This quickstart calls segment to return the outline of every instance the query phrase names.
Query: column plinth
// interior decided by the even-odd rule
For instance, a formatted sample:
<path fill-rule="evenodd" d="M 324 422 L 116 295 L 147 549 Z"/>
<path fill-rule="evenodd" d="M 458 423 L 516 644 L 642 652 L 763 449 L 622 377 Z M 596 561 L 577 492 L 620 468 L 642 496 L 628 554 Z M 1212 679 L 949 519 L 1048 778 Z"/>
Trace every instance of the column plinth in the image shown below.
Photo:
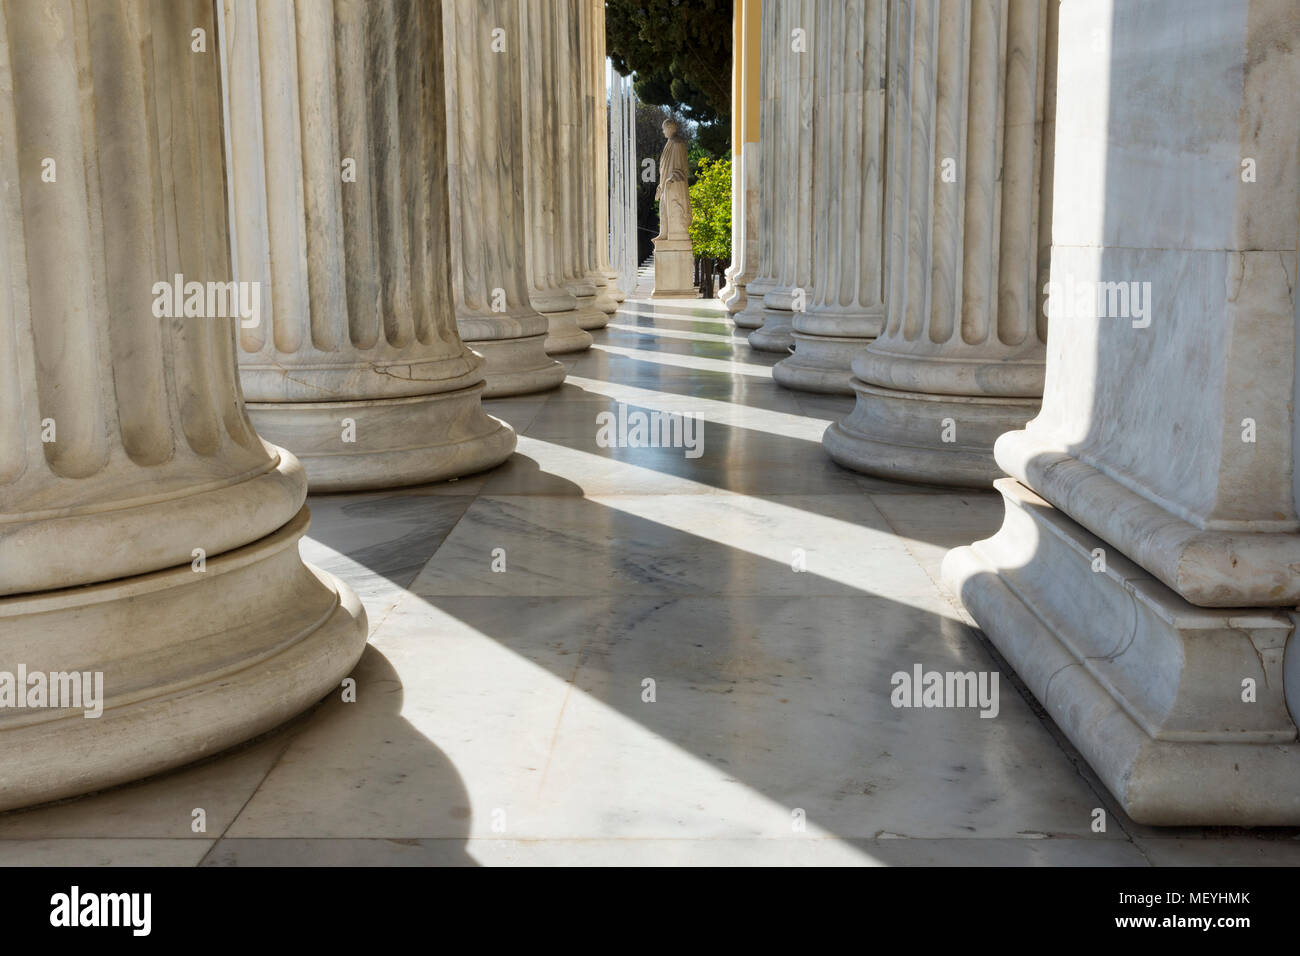
<path fill-rule="evenodd" d="M 1135 821 L 1157 825 L 1295 825 L 1300 823 L 1300 660 L 1293 637 L 1300 591 L 1300 519 L 1296 506 L 1296 296 L 1300 131 L 1292 96 L 1300 81 L 1300 16 L 1291 4 L 1256 0 L 1198 4 L 1120 0 L 1111 5 L 1062 3 L 1056 180 L 1073 186 L 1055 195 L 1046 385 L 1041 412 L 1021 430 L 1000 436 L 995 447 L 1006 516 L 994 537 L 948 553 L 943 575 L 985 632 Z"/>
<path fill-rule="evenodd" d="M 813 301 L 790 320 L 794 353 L 773 367 L 773 378 L 781 385 L 798 390 L 853 395 L 851 364 L 854 357 L 881 332 L 885 321 L 884 290 L 885 184 L 881 172 L 885 157 L 887 5 L 881 0 L 848 5 L 828 0 L 819 0 L 813 143 L 813 201 L 819 216 L 813 226 Z"/>
<path fill-rule="evenodd" d="M 85 718 L 90 702 L 33 698 L 28 687 L 13 688 L 28 704 L 0 708 L 0 810 L 57 799 L 142 777 L 212 754 L 269 729 L 332 692 L 358 659 L 366 642 L 365 612 L 347 585 L 301 561 L 296 543 L 307 527 L 305 475 L 292 455 L 259 439 L 242 407 L 235 361 L 235 315 L 203 305 L 181 315 L 169 314 L 174 278 L 228 289 L 231 267 L 222 168 L 220 75 L 216 50 L 191 52 L 192 31 L 201 27 L 214 45 L 218 31 L 211 4 L 202 1 L 33 4 L 0 0 L 0 193 L 9 197 L 0 213 L 0 426 L 0 633 L 4 633 L 3 671 L 71 675 L 102 685 L 101 716 Z"/>
<path fill-rule="evenodd" d="M 241 376 L 250 414 L 261 435 L 291 449 L 302 460 L 314 491 L 360 490 L 433 481 L 490 468 L 512 454 L 515 438 L 508 426 L 482 412 L 483 360 L 464 345 L 457 333 L 450 258 L 441 8 L 391 0 L 359 5 L 339 0 L 294 6 L 268 0 L 247 4 L 224 0 L 229 78 L 228 108 L 237 277 L 262 282 L 263 322 L 240 331 Z M 270 71 L 291 68 L 297 71 L 287 84 Z"/>
<path fill-rule="evenodd" d="M 851 358 L 852 387 L 858 398 L 853 413 L 828 428 L 822 444 L 834 460 L 847 467 L 886 478 L 985 488 L 1001 474 L 992 456 L 992 443 L 1002 432 L 1021 427 L 1036 412 L 1042 392 L 1046 322 L 1039 305 L 1049 262 L 1055 30 L 1055 0 L 1017 0 L 1003 8 L 984 3 L 964 6 L 953 16 L 935 0 L 891 10 L 890 33 L 895 56 L 890 86 L 888 208 L 888 321 L 877 339 Z"/>

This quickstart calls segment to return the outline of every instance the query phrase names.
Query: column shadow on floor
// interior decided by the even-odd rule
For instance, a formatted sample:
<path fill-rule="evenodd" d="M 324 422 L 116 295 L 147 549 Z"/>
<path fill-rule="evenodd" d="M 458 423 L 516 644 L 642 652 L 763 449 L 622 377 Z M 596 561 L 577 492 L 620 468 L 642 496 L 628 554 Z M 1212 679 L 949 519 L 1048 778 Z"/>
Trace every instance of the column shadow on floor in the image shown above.
<path fill-rule="evenodd" d="M 475 866 L 465 849 L 472 823 L 472 804 L 461 775 L 434 742 L 402 716 L 405 692 L 396 668 L 375 646 L 368 646 L 351 675 L 356 681 L 356 702 L 346 703 L 334 692 L 320 704 L 304 724 L 233 823 L 201 862 L 205 866 L 343 866 L 410 865 Z"/>
<path fill-rule="evenodd" d="M 1008 841 L 997 850 L 1005 863 L 1052 859 L 1064 843 L 1024 838 L 1025 832 L 1067 841 L 1073 850 L 1119 862 L 1124 839 L 1114 834 L 1093 850 L 1081 847 L 1098 795 L 1088 790 L 1024 701 L 1004 683 L 999 719 L 981 719 L 975 710 L 897 709 L 891 702 L 891 675 L 920 663 L 928 670 L 989 671 L 997 668 L 971 630 L 953 618 L 845 583 L 843 577 L 878 578 L 907 558 L 896 550 L 882 552 L 830 579 L 782 563 L 583 498 L 483 499 L 410 589 L 416 597 L 542 667 L 596 701 L 785 809 L 769 819 L 765 837 L 781 836 L 777 818 L 802 810 L 810 826 L 850 840 L 870 840 L 870 857 L 882 862 L 915 862 L 925 848 L 892 835 L 958 840 L 983 837 Z M 635 764 L 646 757 L 610 750 L 603 740 L 565 741 L 561 726 L 558 744 L 590 750 L 591 773 L 605 779 L 627 773 L 626 788 L 665 785 L 665 799 L 683 799 L 671 770 Z M 506 549 L 510 572 L 494 575 L 477 555 L 486 540 Z M 754 821 L 723 817 L 712 821 L 721 831 L 745 831 Z M 657 700 L 650 704 L 642 698 L 645 679 L 655 679 Z M 662 811 L 698 817 L 688 806 Z"/>

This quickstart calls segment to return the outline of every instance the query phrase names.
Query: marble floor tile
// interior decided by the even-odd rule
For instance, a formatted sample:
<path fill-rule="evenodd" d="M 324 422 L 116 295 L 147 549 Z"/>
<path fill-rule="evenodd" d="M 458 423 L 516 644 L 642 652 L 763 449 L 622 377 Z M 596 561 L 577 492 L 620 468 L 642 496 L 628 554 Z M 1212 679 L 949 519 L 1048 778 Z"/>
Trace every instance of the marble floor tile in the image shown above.
<path fill-rule="evenodd" d="M 731 345 L 734 341 L 729 329 L 723 324 L 711 324 L 707 329 L 699 326 L 690 329 L 668 327 L 650 323 L 637 325 L 620 322 L 611 322 L 605 329 L 610 333 L 608 341 L 631 344 L 639 337 L 646 343 L 652 343 L 656 345 L 674 340 Z"/>
<path fill-rule="evenodd" d="M 1125 866 L 1146 865 L 1133 845 L 1114 840 L 1093 842 L 1071 839 L 928 839 L 844 840 L 832 838 L 784 837 L 775 839 L 519 841 L 470 840 L 466 853 L 481 865 L 586 866 L 1056 866 L 1060 865 Z"/>
<path fill-rule="evenodd" d="M 229 838 L 219 841 L 203 859 L 201 865 L 207 867 L 254 866 L 328 867 L 429 866 L 473 866 L 480 865 L 467 851 L 465 841 L 454 839 L 320 838 Z"/>
<path fill-rule="evenodd" d="M 58 803 L 0 814 L 0 844 L 32 844 L 93 839 L 152 842 L 190 841 L 205 844 L 228 827 L 294 737 L 312 718 L 310 712 L 271 733 L 225 754 L 141 781 Z M 204 830 L 195 831 L 195 809 L 202 809 Z"/>
<path fill-rule="evenodd" d="M 482 406 L 487 413 L 507 423 L 518 433 L 523 433 L 529 426 L 538 412 L 552 397 L 556 390 L 552 390 L 524 396 L 482 400 Z M 476 492 L 486 473 L 470 477 L 477 480 L 473 487 Z M 463 483 L 467 479 L 460 479 Z M 451 484 L 446 482 L 439 484 Z"/>
<path fill-rule="evenodd" d="M 0 839 L 0 867 L 107 867 L 111 866 L 146 867 L 197 866 L 214 842 L 210 839 L 104 838 L 84 839 L 48 839 L 16 840 Z"/>
<path fill-rule="evenodd" d="M 582 358 L 573 363 L 571 370 L 574 375 L 602 378 L 634 384 L 660 377 L 680 377 L 689 372 L 710 372 L 723 375 L 771 380 L 772 353 L 755 352 L 751 354 L 740 353 L 734 347 L 718 346 L 710 350 L 712 354 L 665 353 L 654 347 L 633 347 L 629 345 L 597 344 Z"/>
<path fill-rule="evenodd" d="M 366 608 L 372 630 L 435 551 L 474 500 L 473 495 L 445 494 L 437 484 L 363 494 L 312 496 L 307 500 L 313 517 L 307 534 L 299 547 L 304 559 L 340 577 L 356 590 Z"/>
<path fill-rule="evenodd" d="M 225 837 L 569 841 L 596 839 L 709 841 L 790 839 L 798 813 L 801 839 L 908 837 L 1025 840 L 1072 836 L 1092 842 L 1123 841 L 1122 830 L 1095 836 L 1088 831 L 1095 797 L 1024 702 L 1006 687 L 996 719 L 982 719 L 972 710 L 898 710 L 890 703 L 890 674 L 919 660 L 932 668 L 989 669 L 982 647 L 962 625 L 884 598 L 759 598 L 738 609 L 724 599 L 422 598 L 413 593 L 399 605 L 358 670 L 358 703 L 326 705 L 279 761 Z M 654 701 L 645 700 L 646 679 L 654 680 Z M 491 681 L 469 679 L 488 668 Z"/>
<path fill-rule="evenodd" d="M 828 595 L 891 593 L 918 603 L 938 598 L 938 592 L 865 496 L 820 495 L 756 498 L 745 495 L 660 494 L 607 496 L 480 496 L 410 588 L 414 593 L 453 595 L 743 594 Z M 500 549 L 505 571 L 492 571 L 494 550 Z"/>
<path fill-rule="evenodd" d="M 576 377 L 570 380 L 577 387 L 541 410 L 531 423 L 526 433 L 533 437 L 551 437 L 582 436 L 584 424 L 592 423 L 595 414 L 626 406 L 629 415 L 634 409 L 646 412 L 660 411 L 681 416 L 696 416 L 708 424 L 730 425 L 816 443 L 829 422 L 808 416 L 790 396 L 772 388 L 749 388 L 742 395 L 734 392 L 719 398 L 659 388 L 649 389 Z M 562 419 L 563 415 L 575 416 L 572 427 Z"/>
<path fill-rule="evenodd" d="M 1300 839 L 1292 831 L 1280 829 L 1275 831 L 1265 829 L 1260 836 L 1207 836 L 1196 834 L 1183 837 L 1135 836 L 1135 843 L 1153 866 L 1217 866 L 1250 867 L 1256 866 L 1293 867 L 1300 866 Z"/>
<path fill-rule="evenodd" d="M 570 375 L 564 386 L 556 390 L 549 407 L 566 404 L 611 401 L 640 405 L 656 403 L 674 403 L 679 407 L 695 402 L 703 402 L 708 407 L 716 404 L 777 411 L 816 420 L 804 411 L 796 397 L 773 382 L 751 379 L 737 379 L 716 375 L 663 376 L 651 385 L 643 387 L 607 379 Z"/>
<path fill-rule="evenodd" d="M 354 672 L 356 701 L 335 693 L 293 723 L 242 748 L 146 781 L 46 807 L 0 815 L 0 865 L 408 866 L 549 865 L 1105 866 L 1300 865 L 1300 831 L 1159 830 L 1128 821 L 1054 726 L 1017 685 L 938 581 L 946 549 L 990 535 L 1002 518 L 996 495 L 887 482 L 838 467 L 820 450 L 821 435 L 855 400 L 784 390 L 770 376 L 779 355 L 754 351 L 715 304 L 629 300 L 586 353 L 562 357 L 571 377 L 552 392 L 483 403 L 519 432 L 518 452 L 497 470 L 427 487 L 310 497 L 313 523 L 301 546 L 304 557 L 351 582 L 368 608 L 371 642 Z M 697 458 L 679 448 L 602 447 L 596 415 L 620 409 L 700 416 L 704 444 Z M 896 707 L 895 674 L 922 670 L 998 675 L 997 716 L 985 718 L 976 707 Z M 1090 829 L 1096 807 L 1106 808 L 1111 825 L 1101 834 Z M 206 832 L 190 829 L 195 807 L 206 810 Z"/>
<path fill-rule="evenodd" d="M 872 481 L 821 458 L 800 467 L 800 457 L 818 449 L 815 443 L 740 427 L 704 422 L 692 434 L 700 436 L 700 457 L 688 457 L 686 447 L 635 448 L 602 446 L 595 409 L 562 410 L 537 425 L 540 432 L 565 423 L 577 433 L 545 437 L 521 436 L 514 456 L 495 471 L 483 489 L 485 495 L 552 495 L 575 494 L 600 495 L 660 493 L 666 494 L 805 495 L 844 495 L 876 490 Z"/>
<path fill-rule="evenodd" d="M 872 494 L 872 501 L 884 516 L 890 527 L 905 543 L 910 554 L 925 569 L 937 586 L 943 588 L 941 570 L 943 558 L 950 549 L 990 537 L 1001 525 L 1004 511 L 1001 496 L 991 490 L 986 493 L 977 492 L 914 494 Z"/>

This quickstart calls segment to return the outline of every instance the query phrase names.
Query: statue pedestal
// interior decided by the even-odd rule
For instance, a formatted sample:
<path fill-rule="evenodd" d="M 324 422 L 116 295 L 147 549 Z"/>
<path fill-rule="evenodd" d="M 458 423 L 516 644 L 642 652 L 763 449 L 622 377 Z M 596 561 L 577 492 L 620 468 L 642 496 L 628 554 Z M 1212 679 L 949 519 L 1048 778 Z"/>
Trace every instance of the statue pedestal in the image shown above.
<path fill-rule="evenodd" d="M 651 298 L 678 297 L 697 297 L 697 292 L 694 286 L 694 259 L 689 239 L 655 239 L 653 243 L 655 248 L 654 258 L 655 280 Z"/>

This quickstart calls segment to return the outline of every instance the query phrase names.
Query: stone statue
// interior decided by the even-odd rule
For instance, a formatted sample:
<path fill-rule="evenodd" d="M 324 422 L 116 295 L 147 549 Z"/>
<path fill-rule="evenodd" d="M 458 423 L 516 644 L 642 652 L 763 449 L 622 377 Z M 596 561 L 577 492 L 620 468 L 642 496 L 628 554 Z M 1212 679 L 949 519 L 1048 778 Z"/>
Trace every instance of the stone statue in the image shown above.
<path fill-rule="evenodd" d="M 677 134 L 678 126 L 674 120 L 668 119 L 663 122 L 661 129 L 667 140 L 659 162 L 659 184 L 654 197 L 660 201 L 659 214 L 661 228 L 656 239 L 669 239 L 684 240 L 689 238 L 688 231 L 691 221 L 691 213 L 688 185 L 689 172 L 686 142 Z"/>
<path fill-rule="evenodd" d="M 661 127 L 667 141 L 662 152 L 659 165 L 659 184 L 655 193 L 659 203 L 660 232 L 653 242 L 655 250 L 654 257 L 655 281 L 652 297 L 693 297 L 696 293 L 693 284 L 693 253 L 688 231 L 692 218 L 688 188 L 689 171 L 686 142 L 677 135 L 678 125 L 673 119 L 666 119 Z"/>

